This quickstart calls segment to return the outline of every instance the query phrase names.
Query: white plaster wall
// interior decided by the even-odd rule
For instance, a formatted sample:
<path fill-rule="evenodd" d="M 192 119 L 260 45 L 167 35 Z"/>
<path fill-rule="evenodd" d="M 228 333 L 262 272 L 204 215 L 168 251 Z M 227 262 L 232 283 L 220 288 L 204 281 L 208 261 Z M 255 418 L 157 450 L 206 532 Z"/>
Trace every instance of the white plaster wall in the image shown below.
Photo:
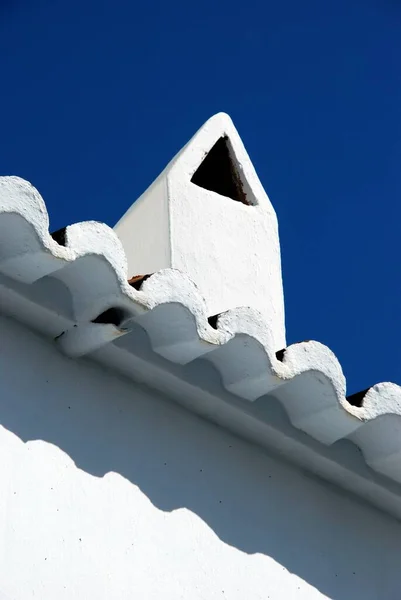
<path fill-rule="evenodd" d="M 199 288 L 204 296 L 209 315 L 215 315 L 236 307 L 253 307 L 262 313 L 271 333 L 275 350 L 286 347 L 284 320 L 284 309 L 280 251 L 277 220 L 274 212 L 262 204 L 257 206 L 249 206 L 190 184 L 190 195 L 186 196 L 174 194 L 174 202 L 170 203 L 171 240 L 172 266 L 189 275 Z"/>
<path fill-rule="evenodd" d="M 330 598 L 376 600 L 399 599 L 401 586 L 401 527 L 399 523 L 305 475 L 163 399 L 89 363 L 73 361 L 59 355 L 51 344 L 8 319 L 0 320 L 0 598 L 53 600 L 72 599 L 208 599 L 278 600 Z"/>
<path fill-rule="evenodd" d="M 167 267 L 171 266 L 171 254 L 169 238 L 169 221 L 166 182 L 165 177 L 159 176 L 146 191 L 131 207 L 114 227 L 117 234 L 124 243 L 124 247 L 127 257 L 129 278 L 137 275 L 150 274 Z"/>

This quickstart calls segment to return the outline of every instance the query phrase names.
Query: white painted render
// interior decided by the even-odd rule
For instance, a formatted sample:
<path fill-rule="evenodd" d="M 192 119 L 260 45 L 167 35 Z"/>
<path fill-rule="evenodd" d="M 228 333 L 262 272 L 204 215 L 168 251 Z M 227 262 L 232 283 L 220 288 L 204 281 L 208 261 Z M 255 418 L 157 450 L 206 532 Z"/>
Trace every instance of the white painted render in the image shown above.
<path fill-rule="evenodd" d="M 153 185 L 135 202 L 114 228 L 121 240 L 127 256 L 129 273 L 133 275 L 149 273 L 169 267 L 175 268 L 187 274 L 198 287 L 206 302 L 206 309 L 210 316 L 238 307 L 249 307 L 261 311 L 271 331 L 274 350 L 285 348 L 284 306 L 277 218 L 234 125 L 228 115 L 220 113 L 207 122 L 169 164 Z M 231 199 L 193 184 L 191 177 L 218 140 L 225 135 L 228 139 L 231 154 L 240 174 L 249 205 Z"/>
<path fill-rule="evenodd" d="M 163 269 L 134 287 L 128 283 L 127 258 L 117 234 L 104 224 L 92 222 L 74 224 L 52 236 L 48 230 L 48 214 L 42 198 L 33 186 L 18 177 L 0 177 L 0 310 L 46 336 L 68 357 L 89 356 L 100 364 L 171 397 L 192 411 L 263 447 L 280 453 L 299 466 L 360 497 L 401 520 L 401 387 L 391 383 L 379 383 L 350 401 L 346 394 L 346 381 L 339 362 L 329 348 L 313 341 L 294 344 L 276 354 L 269 322 L 253 308 L 231 309 L 210 322 L 204 299 L 187 275 L 175 269 Z"/>
<path fill-rule="evenodd" d="M 398 600 L 401 587 L 401 527 L 400 523 L 312 478 L 179 407 L 162 396 L 84 360 L 70 360 L 59 353 L 54 345 L 7 318 L 0 318 L 0 450 L 0 597 L 9 600 L 61 600 L 65 599 L 130 600 L 137 598 L 149 600 L 254 600 L 331 599 Z"/>
<path fill-rule="evenodd" d="M 149 274 L 170 266 L 171 262 L 170 258 L 171 254 L 169 239 L 169 226 L 168 203 L 166 190 L 167 184 L 165 178 L 159 177 L 148 189 L 131 207 L 120 221 L 116 227 L 120 238 L 127 241 L 130 252 L 128 263 L 128 276 L 132 277 L 141 274 Z M 132 227 L 135 220 L 136 226 Z"/>

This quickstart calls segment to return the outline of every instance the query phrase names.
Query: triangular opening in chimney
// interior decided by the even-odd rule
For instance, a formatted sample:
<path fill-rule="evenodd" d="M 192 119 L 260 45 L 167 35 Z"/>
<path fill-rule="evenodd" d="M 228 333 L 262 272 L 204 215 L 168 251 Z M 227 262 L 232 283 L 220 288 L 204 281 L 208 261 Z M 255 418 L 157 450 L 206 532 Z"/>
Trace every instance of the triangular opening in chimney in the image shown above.
<path fill-rule="evenodd" d="M 192 177 L 191 182 L 200 187 L 248 205 L 246 194 L 243 189 L 243 185 L 234 161 L 232 159 L 227 137 L 221 137 L 210 150 Z"/>

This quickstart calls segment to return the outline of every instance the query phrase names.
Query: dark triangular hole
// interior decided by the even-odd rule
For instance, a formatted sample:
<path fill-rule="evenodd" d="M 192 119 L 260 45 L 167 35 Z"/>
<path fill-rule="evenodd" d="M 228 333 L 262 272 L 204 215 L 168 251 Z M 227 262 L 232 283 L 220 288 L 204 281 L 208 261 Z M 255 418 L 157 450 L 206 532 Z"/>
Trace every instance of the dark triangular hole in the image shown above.
<path fill-rule="evenodd" d="M 118 327 L 125 320 L 126 316 L 123 310 L 119 308 L 111 307 L 102 313 L 92 320 L 92 323 L 101 324 L 112 324 Z"/>
<path fill-rule="evenodd" d="M 231 157 L 227 137 L 221 137 L 210 150 L 192 177 L 191 182 L 198 186 L 243 203 L 250 204 L 247 200 L 239 174 L 235 164 Z"/>

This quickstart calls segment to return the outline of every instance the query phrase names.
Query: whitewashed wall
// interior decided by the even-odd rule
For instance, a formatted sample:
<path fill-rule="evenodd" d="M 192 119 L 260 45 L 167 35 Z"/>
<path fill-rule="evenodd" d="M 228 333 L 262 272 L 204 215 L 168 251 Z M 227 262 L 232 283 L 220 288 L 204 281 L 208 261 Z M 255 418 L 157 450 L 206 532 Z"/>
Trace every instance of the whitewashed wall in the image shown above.
<path fill-rule="evenodd" d="M 0 598 L 17 600 L 35 598 L 43 600 L 66 599 L 126 600 L 229 599 L 331 599 L 399 600 L 401 587 L 401 526 L 397 522 L 340 494 L 168 402 L 91 364 L 65 359 L 46 341 L 9 320 L 0 319 Z"/>

